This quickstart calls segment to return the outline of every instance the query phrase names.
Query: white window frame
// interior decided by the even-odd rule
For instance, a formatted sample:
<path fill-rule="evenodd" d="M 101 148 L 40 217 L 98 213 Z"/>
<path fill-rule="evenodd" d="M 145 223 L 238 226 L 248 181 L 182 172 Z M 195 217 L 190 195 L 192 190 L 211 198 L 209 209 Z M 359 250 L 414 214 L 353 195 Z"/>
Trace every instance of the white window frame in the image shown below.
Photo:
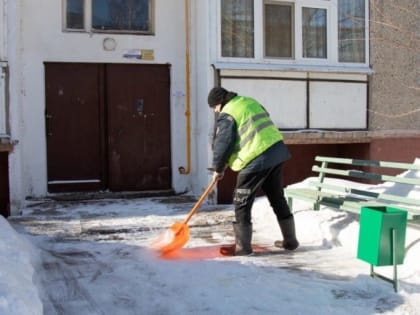
<path fill-rule="evenodd" d="M 216 13 L 217 11 L 216 17 L 217 17 L 216 21 L 216 25 L 217 29 L 215 36 L 217 44 L 217 49 L 218 59 L 223 61 L 232 62 L 249 62 L 252 60 L 256 60 L 257 58 L 257 54 L 256 47 L 258 47 L 256 43 L 257 38 L 254 35 L 254 58 L 236 57 L 222 57 L 222 50 L 221 29 L 222 25 L 221 20 L 221 1 L 214 1 L 210 0 L 216 8 Z M 255 21 L 255 17 L 260 15 L 256 12 L 257 8 L 255 5 L 256 1 L 254 0 L 254 33 L 255 35 L 257 31 L 258 23 Z"/>
<path fill-rule="evenodd" d="M 261 59 L 272 60 L 291 60 L 295 59 L 296 55 L 296 47 L 295 24 L 296 26 L 295 17 L 295 6 L 293 2 L 287 1 L 265 0 L 263 0 L 261 8 L 262 20 L 260 33 L 262 42 L 261 47 L 262 48 L 261 55 Z M 265 44 L 265 39 L 264 28 L 265 24 L 264 5 L 266 4 L 275 5 L 276 3 L 291 7 L 291 12 L 293 15 L 291 18 L 293 24 L 292 27 L 292 55 L 291 57 L 267 57 L 265 53 L 266 49 Z"/>
<path fill-rule="evenodd" d="M 0 60 L 0 138 L 8 136 L 9 130 L 8 126 L 9 112 L 8 99 L 7 94 L 8 96 L 8 80 L 7 75 L 8 71 L 8 67 L 6 62 Z"/>
<path fill-rule="evenodd" d="M 365 2 L 365 63 L 356 63 L 350 62 L 346 63 L 338 61 L 338 23 L 337 0 L 270 0 L 270 3 L 276 2 L 288 4 L 292 4 L 294 15 L 293 19 L 295 23 L 294 28 L 293 40 L 294 44 L 293 50 L 294 54 L 292 59 L 284 58 L 270 58 L 264 56 L 264 0 L 254 0 L 254 58 L 222 57 L 221 36 L 221 1 L 210 1 L 214 5 L 213 9 L 216 13 L 216 20 L 215 39 L 217 43 L 216 59 L 218 63 L 248 64 L 269 65 L 276 67 L 276 65 L 282 66 L 297 67 L 306 66 L 323 68 L 328 67 L 334 67 L 334 69 L 347 68 L 359 69 L 357 71 L 363 72 L 364 70 L 369 71 L 369 0 Z M 327 59 L 315 58 L 302 58 L 302 8 L 305 7 L 327 9 Z"/>
<path fill-rule="evenodd" d="M 324 5 L 320 4 L 320 1 L 305 1 L 305 3 L 299 3 L 296 5 L 295 14 L 296 23 L 295 27 L 296 33 L 296 46 L 299 48 L 295 57 L 297 61 L 301 64 L 311 64 L 326 65 L 334 62 L 334 53 L 334 43 L 337 47 L 337 38 L 334 42 L 333 29 L 333 17 L 334 15 L 330 5 Z M 302 16 L 303 8 L 326 9 L 327 19 L 326 23 L 327 31 L 327 58 L 303 58 L 303 43 Z M 335 55 L 337 56 L 337 52 Z"/>
<path fill-rule="evenodd" d="M 110 33 L 125 34 L 150 35 L 155 35 L 155 0 L 149 0 L 151 13 L 150 14 L 151 20 L 150 31 L 137 31 L 121 30 L 123 31 L 115 30 L 100 30 L 92 28 L 92 0 L 84 0 L 84 29 L 75 29 L 67 28 L 67 0 L 62 0 L 62 27 L 63 31 L 67 32 L 86 33 L 84 32 L 93 33 L 105 33 L 112 34 Z"/>

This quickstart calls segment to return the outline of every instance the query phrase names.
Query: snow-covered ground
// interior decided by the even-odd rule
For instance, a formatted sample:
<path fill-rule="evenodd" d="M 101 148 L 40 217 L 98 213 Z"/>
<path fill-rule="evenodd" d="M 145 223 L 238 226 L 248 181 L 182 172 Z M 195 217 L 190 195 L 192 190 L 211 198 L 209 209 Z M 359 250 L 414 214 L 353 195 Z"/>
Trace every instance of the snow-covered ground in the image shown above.
<path fill-rule="evenodd" d="M 356 258 L 359 227 L 358 216 L 325 208 L 314 212 L 308 203 L 296 202 L 295 213 L 297 232 L 301 246 L 296 252 L 266 252 L 280 235 L 279 228 L 265 198 L 258 198 L 253 209 L 254 236 L 252 240 L 258 255 L 247 257 L 220 257 L 218 250 L 221 245 L 231 243 L 233 239 L 231 224 L 234 209 L 230 206 L 204 204 L 190 222 L 191 237 L 184 249 L 164 259 L 148 246 L 175 221 L 182 221 L 195 202 L 188 196 L 177 197 L 56 202 L 45 200 L 30 203 L 21 216 L 5 219 L 0 217 L 0 315 L 55 314 L 212 314 L 240 315 L 263 314 L 420 314 L 420 230 L 408 227 L 406 237 L 406 254 L 404 264 L 398 267 L 400 288 L 396 294 L 390 283 L 369 276 L 369 264 Z M 375 271 L 392 278 L 392 267 L 376 267 Z M 409 193 L 419 195 L 418 187 Z M 296 185 L 306 186 L 306 181 Z M 371 187 L 378 190 L 384 187 Z"/>

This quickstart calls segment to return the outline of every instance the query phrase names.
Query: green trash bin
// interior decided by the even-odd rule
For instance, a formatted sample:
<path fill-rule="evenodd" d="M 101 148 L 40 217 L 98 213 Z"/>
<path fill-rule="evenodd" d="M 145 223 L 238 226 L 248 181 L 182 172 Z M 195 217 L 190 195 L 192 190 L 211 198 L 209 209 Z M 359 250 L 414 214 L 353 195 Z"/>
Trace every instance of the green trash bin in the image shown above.
<path fill-rule="evenodd" d="M 405 247 L 405 238 L 407 222 L 407 211 L 391 207 L 382 206 L 376 207 L 361 207 L 358 247 L 357 258 L 365 261 L 375 266 L 385 266 L 403 264 Z M 393 261 L 395 255 L 396 262 Z M 395 236 L 395 245 L 394 243 Z"/>

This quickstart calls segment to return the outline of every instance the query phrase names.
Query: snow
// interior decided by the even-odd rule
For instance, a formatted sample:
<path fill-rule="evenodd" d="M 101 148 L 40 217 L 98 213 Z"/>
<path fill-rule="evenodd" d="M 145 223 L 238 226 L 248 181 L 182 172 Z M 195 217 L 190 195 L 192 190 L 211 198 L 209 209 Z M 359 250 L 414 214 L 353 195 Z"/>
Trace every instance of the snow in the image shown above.
<path fill-rule="evenodd" d="M 369 264 L 356 258 L 359 226 L 357 215 L 326 208 L 314 212 L 309 203 L 295 201 L 296 228 L 301 247 L 295 252 L 278 251 L 270 254 L 265 251 L 281 233 L 265 197 L 257 198 L 253 208 L 253 243 L 259 255 L 247 257 L 219 257 L 218 248 L 223 244 L 230 244 L 233 239 L 231 228 L 233 209 L 231 205 L 224 206 L 204 204 L 190 221 L 190 240 L 183 249 L 169 257 L 162 258 L 149 246 L 176 221 L 182 221 L 194 203 L 192 199 L 156 198 L 100 200 L 81 202 L 53 202 L 48 200 L 29 203 L 22 216 L 5 219 L 0 216 L 0 315 L 53 314 L 238 314 L 244 315 L 265 314 L 420 314 L 420 230 L 408 226 L 406 237 L 406 253 L 404 264 L 398 266 L 400 290 L 395 293 L 390 283 L 369 276 Z M 392 267 L 375 267 L 375 271 L 392 278 Z M 405 185 L 403 193 L 417 199 L 420 193 L 417 186 L 407 193 Z M 368 186 L 373 190 L 392 189 L 394 193 L 399 187 Z M 295 185 L 306 186 L 310 178 Z"/>
<path fill-rule="evenodd" d="M 0 216 L 0 310 L 0 314 L 42 314 L 42 304 L 39 298 L 37 288 L 32 281 L 35 271 L 33 265 L 36 264 L 36 253 L 30 243 L 14 231 L 14 230 L 2 216 Z"/>

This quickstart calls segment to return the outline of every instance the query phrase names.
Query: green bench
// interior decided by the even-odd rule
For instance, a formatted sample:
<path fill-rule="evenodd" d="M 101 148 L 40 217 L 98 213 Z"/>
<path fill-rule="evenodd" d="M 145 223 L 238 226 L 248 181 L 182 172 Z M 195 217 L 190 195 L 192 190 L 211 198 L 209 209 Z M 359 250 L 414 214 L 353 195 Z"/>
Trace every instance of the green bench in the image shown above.
<path fill-rule="evenodd" d="M 379 161 L 316 156 L 315 158 L 316 164 L 312 166 L 312 171 L 319 174 L 317 179 L 309 182 L 311 187 L 305 188 L 285 187 L 285 194 L 290 208 L 293 210 L 293 200 L 298 199 L 313 203 L 314 210 L 319 210 L 321 205 L 360 214 L 361 207 L 392 206 L 401 208 L 407 211 L 407 221 L 420 221 L 420 199 L 406 196 L 401 196 L 398 192 L 397 186 L 404 191 L 409 191 L 413 186 L 417 186 L 420 191 L 420 177 L 415 173 L 420 172 L 420 164 L 403 163 Z M 392 183 L 396 186 L 384 187 L 384 192 L 379 192 L 369 188 L 365 189 L 358 187 L 352 187 L 351 182 L 363 182 L 360 180 L 365 180 L 374 181 L 377 188 L 379 184 L 387 183 Z M 386 175 L 386 170 L 397 170 L 398 173 L 406 173 L 406 176 L 396 176 Z M 325 182 L 328 177 L 341 178 L 349 181 L 335 181 L 332 183 Z"/>
<path fill-rule="evenodd" d="M 405 212 L 408 218 L 403 220 L 419 227 L 420 213 L 420 164 L 416 164 L 379 161 L 316 156 L 312 171 L 319 174 L 316 179 L 309 181 L 309 187 L 305 188 L 289 186 L 285 188 L 285 194 L 290 208 L 293 212 L 293 200 L 298 199 L 313 203 L 313 210 L 319 210 L 321 205 L 332 208 L 359 214 L 363 213 L 366 217 L 365 207 L 370 211 L 379 211 L 373 215 L 385 218 L 387 210 Z M 368 238 L 365 232 L 359 234 L 358 258 L 369 262 L 371 266 L 370 275 L 392 283 L 396 292 L 398 288 L 397 264 L 401 264 L 404 256 L 404 245 L 406 224 L 398 223 L 395 217 L 388 217 L 388 226 L 383 228 L 381 219 L 376 220 L 378 234 L 370 235 L 373 225 L 360 221 L 361 231 L 368 231 Z M 360 250 L 366 246 L 374 249 L 376 257 L 390 257 L 389 265 L 393 265 L 393 279 L 387 278 L 375 272 L 373 266 L 386 265 L 373 262 L 370 257 L 366 259 L 366 254 Z M 414 189 L 418 191 L 411 197 L 407 194 Z M 391 173 L 399 173 L 399 176 L 387 175 Z M 360 184 L 364 181 L 370 182 L 365 186 Z M 334 177 L 336 180 L 327 180 Z M 401 257 L 398 258 L 397 252 Z"/>

